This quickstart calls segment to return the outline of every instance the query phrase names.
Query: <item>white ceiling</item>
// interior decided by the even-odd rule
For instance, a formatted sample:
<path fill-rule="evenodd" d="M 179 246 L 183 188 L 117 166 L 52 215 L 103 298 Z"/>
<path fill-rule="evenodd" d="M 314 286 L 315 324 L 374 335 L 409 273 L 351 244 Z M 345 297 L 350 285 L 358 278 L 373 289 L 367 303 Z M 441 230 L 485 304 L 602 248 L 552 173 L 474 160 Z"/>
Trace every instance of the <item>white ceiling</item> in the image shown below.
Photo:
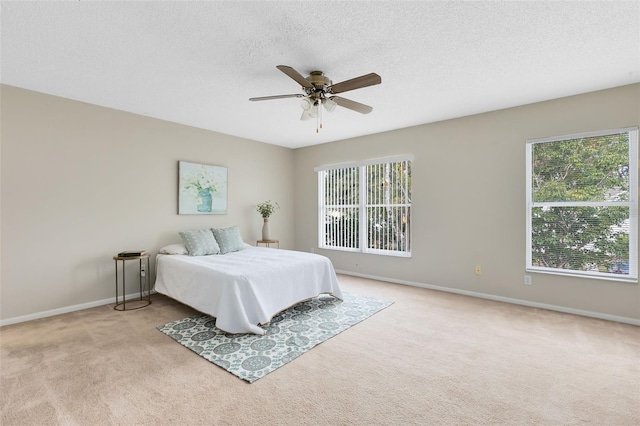
<path fill-rule="evenodd" d="M 640 1 L 573 2 L 557 1 L 512 2 L 303 1 L 127 2 L 1 2 L 1 79 L 2 83 L 277 145 L 294 148 L 338 140 L 633 83 L 640 82 Z M 275 68 L 279 64 L 290 65 L 305 76 L 312 70 L 322 70 L 335 83 L 375 71 L 382 77 L 382 84 L 347 92 L 340 95 L 375 108 L 366 116 L 341 107 L 323 117 L 323 129 L 316 135 L 314 121 L 300 121 L 301 109 L 298 98 L 250 102 L 249 97 L 301 93 L 300 85 Z"/>

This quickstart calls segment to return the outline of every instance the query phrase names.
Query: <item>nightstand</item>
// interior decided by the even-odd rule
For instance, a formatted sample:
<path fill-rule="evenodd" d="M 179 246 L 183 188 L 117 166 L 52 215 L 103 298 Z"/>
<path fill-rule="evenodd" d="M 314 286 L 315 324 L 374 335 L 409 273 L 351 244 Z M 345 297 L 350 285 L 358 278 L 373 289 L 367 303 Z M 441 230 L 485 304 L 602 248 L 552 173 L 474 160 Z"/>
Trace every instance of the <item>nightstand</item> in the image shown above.
<path fill-rule="evenodd" d="M 113 309 L 121 311 L 140 309 L 151 304 L 151 288 L 148 276 L 150 272 L 150 255 L 146 252 L 142 252 L 138 255 L 124 255 L 123 252 L 113 257 L 115 262 L 116 284 L 116 303 Z M 129 300 L 130 307 L 126 308 L 126 281 L 125 266 L 126 262 L 138 260 L 139 272 L 139 287 L 140 295 L 139 299 Z M 122 283 L 122 301 L 119 301 L 119 296 L 118 289 L 119 285 L 118 274 L 118 262 L 121 261 Z M 143 295 L 143 281 L 147 290 L 147 294 L 146 299 Z M 146 259 L 146 265 L 143 263 Z"/>
<path fill-rule="evenodd" d="M 276 245 L 276 248 L 280 249 L 279 248 L 279 240 L 275 240 L 272 239 L 268 240 L 257 240 L 256 245 L 257 246 L 263 245 L 266 247 L 271 247 L 271 245 Z"/>

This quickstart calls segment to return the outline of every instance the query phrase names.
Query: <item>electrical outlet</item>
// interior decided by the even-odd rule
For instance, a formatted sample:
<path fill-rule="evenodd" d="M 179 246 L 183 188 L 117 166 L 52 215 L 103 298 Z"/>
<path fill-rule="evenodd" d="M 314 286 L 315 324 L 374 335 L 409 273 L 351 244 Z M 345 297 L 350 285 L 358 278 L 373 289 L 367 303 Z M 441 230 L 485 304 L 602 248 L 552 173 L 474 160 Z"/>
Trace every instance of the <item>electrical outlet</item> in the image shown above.
<path fill-rule="evenodd" d="M 527 275 L 525 275 L 524 278 L 524 285 L 532 285 L 532 281 L 531 276 Z"/>
<path fill-rule="evenodd" d="M 480 265 L 476 265 L 475 268 L 475 274 L 477 275 L 481 275 L 482 273 L 482 269 Z"/>

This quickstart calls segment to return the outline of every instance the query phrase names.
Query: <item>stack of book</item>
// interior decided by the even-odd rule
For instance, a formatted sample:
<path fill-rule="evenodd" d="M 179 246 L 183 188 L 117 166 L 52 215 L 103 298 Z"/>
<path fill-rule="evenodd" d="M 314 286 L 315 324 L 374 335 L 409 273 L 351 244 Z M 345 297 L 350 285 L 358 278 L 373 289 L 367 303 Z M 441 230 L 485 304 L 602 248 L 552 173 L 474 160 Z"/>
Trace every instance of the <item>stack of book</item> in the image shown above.
<path fill-rule="evenodd" d="M 118 257 L 137 257 L 145 255 L 149 254 L 148 253 L 147 251 L 142 250 L 134 251 L 136 250 L 132 251 L 125 251 L 118 253 Z"/>

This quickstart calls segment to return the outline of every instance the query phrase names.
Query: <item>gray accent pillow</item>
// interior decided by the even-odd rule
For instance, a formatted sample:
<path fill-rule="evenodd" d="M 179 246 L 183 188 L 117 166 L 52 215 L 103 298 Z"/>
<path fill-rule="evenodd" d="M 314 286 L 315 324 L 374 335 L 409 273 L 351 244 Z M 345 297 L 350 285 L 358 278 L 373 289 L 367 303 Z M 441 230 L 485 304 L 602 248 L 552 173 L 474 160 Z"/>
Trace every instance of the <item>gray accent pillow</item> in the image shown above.
<path fill-rule="evenodd" d="M 204 230 L 178 232 L 183 239 L 189 255 L 194 256 L 200 256 L 220 253 L 220 248 L 215 239 L 211 229 L 202 229 Z"/>
<path fill-rule="evenodd" d="M 239 251 L 245 249 L 246 247 L 244 243 L 240 234 L 238 226 L 232 226 L 232 227 L 217 229 L 212 229 L 213 233 L 218 244 L 220 249 L 220 254 L 225 254 L 231 252 Z"/>

